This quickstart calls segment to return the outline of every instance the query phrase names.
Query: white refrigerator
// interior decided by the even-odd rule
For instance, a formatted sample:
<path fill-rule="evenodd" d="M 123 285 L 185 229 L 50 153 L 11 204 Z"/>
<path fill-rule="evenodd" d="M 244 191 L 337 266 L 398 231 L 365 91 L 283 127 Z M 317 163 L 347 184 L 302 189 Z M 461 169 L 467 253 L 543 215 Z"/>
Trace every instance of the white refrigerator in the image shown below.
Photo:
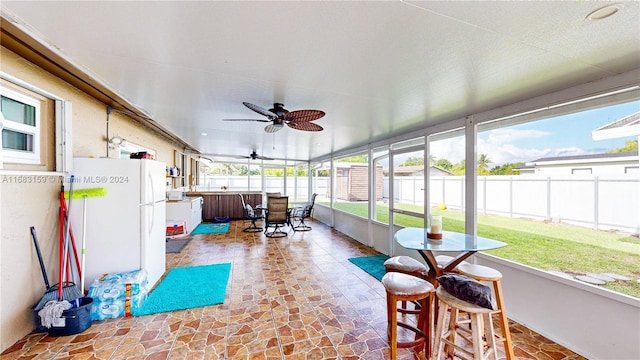
<path fill-rule="evenodd" d="M 165 219 L 166 205 L 166 165 L 162 162 L 144 159 L 74 158 L 73 169 L 71 173 L 74 177 L 73 190 L 100 188 L 106 188 L 106 196 L 86 197 L 86 212 L 83 208 L 84 199 L 73 199 L 70 210 L 71 225 L 78 254 L 81 254 L 83 213 L 86 213 L 85 277 L 84 288 L 87 289 L 95 279 L 107 273 L 118 273 L 141 269 L 145 269 L 148 275 L 148 288 L 151 289 L 161 277 L 166 269 Z M 65 183 L 65 189 L 69 191 L 69 185 Z"/>

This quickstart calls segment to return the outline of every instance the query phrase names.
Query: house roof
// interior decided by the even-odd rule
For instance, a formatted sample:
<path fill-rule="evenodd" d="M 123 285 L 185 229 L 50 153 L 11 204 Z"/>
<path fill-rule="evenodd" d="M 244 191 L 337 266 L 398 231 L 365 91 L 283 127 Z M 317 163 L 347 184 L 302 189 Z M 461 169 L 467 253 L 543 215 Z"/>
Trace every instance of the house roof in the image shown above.
<path fill-rule="evenodd" d="M 603 126 L 593 131 L 592 136 L 594 140 L 600 140 L 631 136 L 640 136 L 640 111 Z"/>
<path fill-rule="evenodd" d="M 527 166 L 530 165 L 543 163 L 548 162 L 582 162 L 586 160 L 599 160 L 599 161 L 624 158 L 637 157 L 639 152 L 635 151 L 635 152 L 608 153 L 592 154 L 579 155 L 569 156 L 547 157 L 537 159 L 527 163 Z"/>
<path fill-rule="evenodd" d="M 394 173 L 399 174 L 406 174 L 421 173 L 425 170 L 423 165 L 415 165 L 413 166 L 403 166 L 395 167 L 394 169 Z M 436 169 L 444 173 L 450 174 L 453 175 L 451 172 L 435 165 L 431 165 L 430 168 L 432 169 Z"/>

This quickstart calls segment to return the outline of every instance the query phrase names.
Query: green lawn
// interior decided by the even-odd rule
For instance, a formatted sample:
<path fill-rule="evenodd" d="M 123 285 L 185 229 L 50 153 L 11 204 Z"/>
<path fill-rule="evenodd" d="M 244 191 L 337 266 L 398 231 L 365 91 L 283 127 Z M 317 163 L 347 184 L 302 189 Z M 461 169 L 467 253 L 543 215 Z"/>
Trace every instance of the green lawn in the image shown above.
<path fill-rule="evenodd" d="M 509 246 L 487 252 L 487 253 L 540 269 L 564 271 L 577 275 L 591 272 L 602 273 L 614 273 L 630 277 L 634 281 L 610 283 L 602 286 L 640 299 L 640 283 L 634 280 L 640 279 L 640 239 L 628 235 L 615 232 L 594 230 L 572 225 L 490 215 L 478 214 L 478 235 L 506 242 Z M 450 210 L 441 211 L 434 209 L 433 213 L 443 215 L 443 229 L 464 233 L 464 213 Z M 334 208 L 365 217 L 367 216 L 367 203 L 336 203 Z M 408 227 L 423 227 L 421 219 L 402 215 L 395 215 L 395 220 L 398 225 Z M 377 204 L 376 220 L 388 224 L 388 204 Z M 422 207 L 404 204 L 401 208 L 422 213 Z"/>

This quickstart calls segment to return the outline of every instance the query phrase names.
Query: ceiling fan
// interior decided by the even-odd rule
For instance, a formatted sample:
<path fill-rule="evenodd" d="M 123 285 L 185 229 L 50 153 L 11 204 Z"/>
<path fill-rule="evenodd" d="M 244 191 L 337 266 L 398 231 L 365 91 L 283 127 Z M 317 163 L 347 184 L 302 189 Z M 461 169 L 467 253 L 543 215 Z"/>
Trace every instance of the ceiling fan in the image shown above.
<path fill-rule="evenodd" d="M 276 160 L 274 159 L 269 157 L 263 156 L 258 155 L 254 149 L 253 152 L 248 156 L 238 156 L 241 158 L 245 158 L 253 160 L 259 159 L 257 160 Z"/>
<path fill-rule="evenodd" d="M 279 103 L 274 103 L 272 108 L 268 110 L 262 107 L 246 102 L 242 102 L 246 107 L 268 118 L 266 119 L 224 119 L 224 121 L 245 121 L 272 122 L 264 128 L 266 133 L 274 133 L 282 129 L 285 124 L 293 129 L 305 131 L 323 131 L 322 127 L 317 124 L 310 122 L 321 118 L 325 115 L 325 111 L 315 110 L 301 110 L 289 111 L 285 109 L 283 104 Z"/>

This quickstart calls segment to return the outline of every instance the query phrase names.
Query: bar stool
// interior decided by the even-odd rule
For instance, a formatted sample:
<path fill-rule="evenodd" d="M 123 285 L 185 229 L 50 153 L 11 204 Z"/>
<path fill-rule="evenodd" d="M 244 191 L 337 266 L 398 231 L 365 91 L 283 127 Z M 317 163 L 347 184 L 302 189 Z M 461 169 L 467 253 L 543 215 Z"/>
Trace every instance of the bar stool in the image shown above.
<path fill-rule="evenodd" d="M 513 360 L 515 359 L 505 306 L 501 285 L 502 273 L 492 268 L 482 265 L 467 263 L 461 263 L 456 268 L 460 274 L 465 275 L 478 281 L 492 282 L 496 305 L 496 309 L 491 313 L 499 315 L 499 323 L 502 336 L 497 337 L 497 342 L 503 342 L 505 352 L 507 360 Z"/>
<path fill-rule="evenodd" d="M 448 357 L 460 356 L 462 352 L 470 357 L 467 359 L 479 360 L 483 360 L 488 358 L 497 359 L 495 339 L 491 314 L 492 310 L 469 303 L 459 299 L 450 294 L 441 286 L 437 288 L 436 295 L 439 305 L 439 313 L 435 333 L 435 338 L 433 349 L 432 359 L 440 359 L 443 354 L 445 344 L 449 346 Z M 458 335 L 472 346 L 472 352 L 456 343 L 456 336 Z M 469 320 L 459 321 L 458 314 L 461 310 L 469 315 Z M 458 326 L 463 323 L 469 323 L 471 327 L 470 331 Z M 448 324 L 445 329 L 446 315 L 450 310 L 450 314 Z M 487 348 L 484 352 L 485 341 L 484 343 L 483 336 L 488 340 L 486 342 Z"/>
<path fill-rule="evenodd" d="M 398 272 L 389 272 L 384 275 L 382 279 L 382 283 L 386 290 L 387 300 L 388 335 L 391 351 L 391 360 L 397 359 L 397 348 L 415 348 L 417 353 L 424 352 L 426 359 L 431 352 L 431 336 L 432 322 L 431 313 L 435 290 L 432 284 L 418 277 Z M 398 327 L 406 329 L 415 334 L 415 340 L 399 341 L 398 336 Z M 412 310 L 396 306 L 398 301 L 406 302 L 409 301 L 415 301 L 420 302 L 419 309 Z M 398 321 L 398 313 L 405 314 L 417 315 L 417 320 L 415 326 L 407 322 L 409 319 L 402 321 Z"/>
<path fill-rule="evenodd" d="M 418 277 L 423 279 L 427 279 L 429 270 L 426 265 L 417 260 L 408 256 L 395 256 L 388 259 L 384 262 L 385 272 L 397 272 L 406 274 Z M 406 309 L 406 301 L 402 301 L 401 309 Z"/>
<path fill-rule="evenodd" d="M 384 262 L 385 270 L 387 272 L 398 272 L 411 275 L 425 279 L 427 278 L 429 270 L 425 264 L 408 256 L 395 256 L 388 259 Z"/>

